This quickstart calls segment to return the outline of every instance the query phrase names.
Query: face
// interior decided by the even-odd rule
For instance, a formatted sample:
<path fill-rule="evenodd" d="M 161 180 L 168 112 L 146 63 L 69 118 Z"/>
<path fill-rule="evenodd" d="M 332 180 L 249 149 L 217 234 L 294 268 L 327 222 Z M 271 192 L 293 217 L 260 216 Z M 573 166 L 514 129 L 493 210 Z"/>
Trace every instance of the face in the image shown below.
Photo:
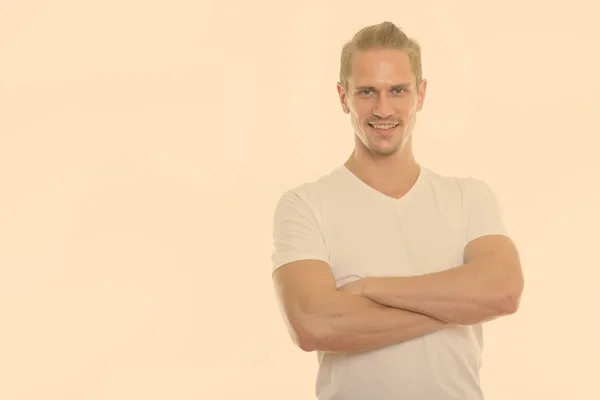
<path fill-rule="evenodd" d="M 352 125 L 357 139 L 357 144 L 377 156 L 390 156 L 404 149 L 412 134 L 416 119 L 416 113 L 422 109 L 427 83 L 424 79 L 418 87 L 415 76 L 412 70 L 408 54 L 404 51 L 383 49 L 357 53 L 353 59 L 352 76 L 349 80 L 347 91 L 338 84 L 338 91 L 344 112 L 350 115 Z"/>

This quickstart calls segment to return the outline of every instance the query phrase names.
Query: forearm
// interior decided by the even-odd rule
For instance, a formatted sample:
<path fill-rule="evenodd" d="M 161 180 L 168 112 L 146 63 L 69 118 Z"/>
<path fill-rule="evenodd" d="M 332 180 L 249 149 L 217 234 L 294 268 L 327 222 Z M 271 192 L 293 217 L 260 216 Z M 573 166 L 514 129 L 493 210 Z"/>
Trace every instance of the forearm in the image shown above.
<path fill-rule="evenodd" d="M 449 323 L 465 325 L 484 322 L 513 312 L 517 305 L 518 290 L 512 288 L 515 278 L 511 275 L 513 270 L 504 266 L 500 258 L 489 257 L 475 262 L 465 264 L 445 271 L 412 277 L 370 278 L 365 282 L 364 296 L 380 304 L 392 307 L 404 309 L 428 315 Z"/>
<path fill-rule="evenodd" d="M 311 347 L 307 350 L 317 350 L 329 352 L 359 352 L 372 350 L 407 341 L 438 331 L 448 326 L 448 324 L 433 317 L 406 310 L 392 308 L 378 304 L 364 297 L 347 293 L 336 293 L 331 302 L 317 313 L 310 315 L 312 330 L 312 338 Z"/>

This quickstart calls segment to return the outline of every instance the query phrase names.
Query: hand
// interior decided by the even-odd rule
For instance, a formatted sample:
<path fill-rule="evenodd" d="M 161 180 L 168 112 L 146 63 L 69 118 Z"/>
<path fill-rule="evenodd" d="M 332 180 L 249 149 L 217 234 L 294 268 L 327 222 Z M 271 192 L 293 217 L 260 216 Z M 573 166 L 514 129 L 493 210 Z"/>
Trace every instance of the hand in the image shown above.
<path fill-rule="evenodd" d="M 341 286 L 336 290 L 340 291 L 345 292 L 361 296 L 365 293 L 364 292 L 366 281 L 367 278 L 362 278 L 355 280 L 345 284 Z"/>

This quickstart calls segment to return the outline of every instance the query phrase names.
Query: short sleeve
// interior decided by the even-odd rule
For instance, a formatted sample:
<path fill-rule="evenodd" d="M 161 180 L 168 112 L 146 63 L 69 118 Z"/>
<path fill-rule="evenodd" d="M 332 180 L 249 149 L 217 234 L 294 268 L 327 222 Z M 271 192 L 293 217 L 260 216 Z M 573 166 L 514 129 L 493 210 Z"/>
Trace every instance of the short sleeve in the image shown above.
<path fill-rule="evenodd" d="M 466 221 L 466 243 L 483 236 L 490 235 L 501 235 L 508 236 L 501 206 L 496 195 L 489 185 L 483 180 L 472 178 L 468 178 L 465 187 Z"/>
<path fill-rule="evenodd" d="M 328 254 L 322 232 L 313 211 L 295 189 L 285 192 L 280 198 L 275 207 L 273 222 L 273 243 L 274 249 L 272 255 L 273 271 L 286 264 L 294 261 L 312 259 L 329 262 Z"/>

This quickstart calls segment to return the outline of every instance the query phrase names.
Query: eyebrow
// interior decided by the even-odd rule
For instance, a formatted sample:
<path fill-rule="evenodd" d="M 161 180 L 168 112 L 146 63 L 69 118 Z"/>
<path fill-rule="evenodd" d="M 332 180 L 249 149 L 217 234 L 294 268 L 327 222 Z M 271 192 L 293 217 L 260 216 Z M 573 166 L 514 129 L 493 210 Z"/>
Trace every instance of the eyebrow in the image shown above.
<path fill-rule="evenodd" d="M 412 85 L 408 83 L 404 83 L 402 84 L 397 84 L 392 86 L 391 89 L 406 89 L 410 87 Z M 360 86 L 356 87 L 356 90 L 359 91 L 367 89 L 372 90 L 378 90 L 373 86 Z"/>

